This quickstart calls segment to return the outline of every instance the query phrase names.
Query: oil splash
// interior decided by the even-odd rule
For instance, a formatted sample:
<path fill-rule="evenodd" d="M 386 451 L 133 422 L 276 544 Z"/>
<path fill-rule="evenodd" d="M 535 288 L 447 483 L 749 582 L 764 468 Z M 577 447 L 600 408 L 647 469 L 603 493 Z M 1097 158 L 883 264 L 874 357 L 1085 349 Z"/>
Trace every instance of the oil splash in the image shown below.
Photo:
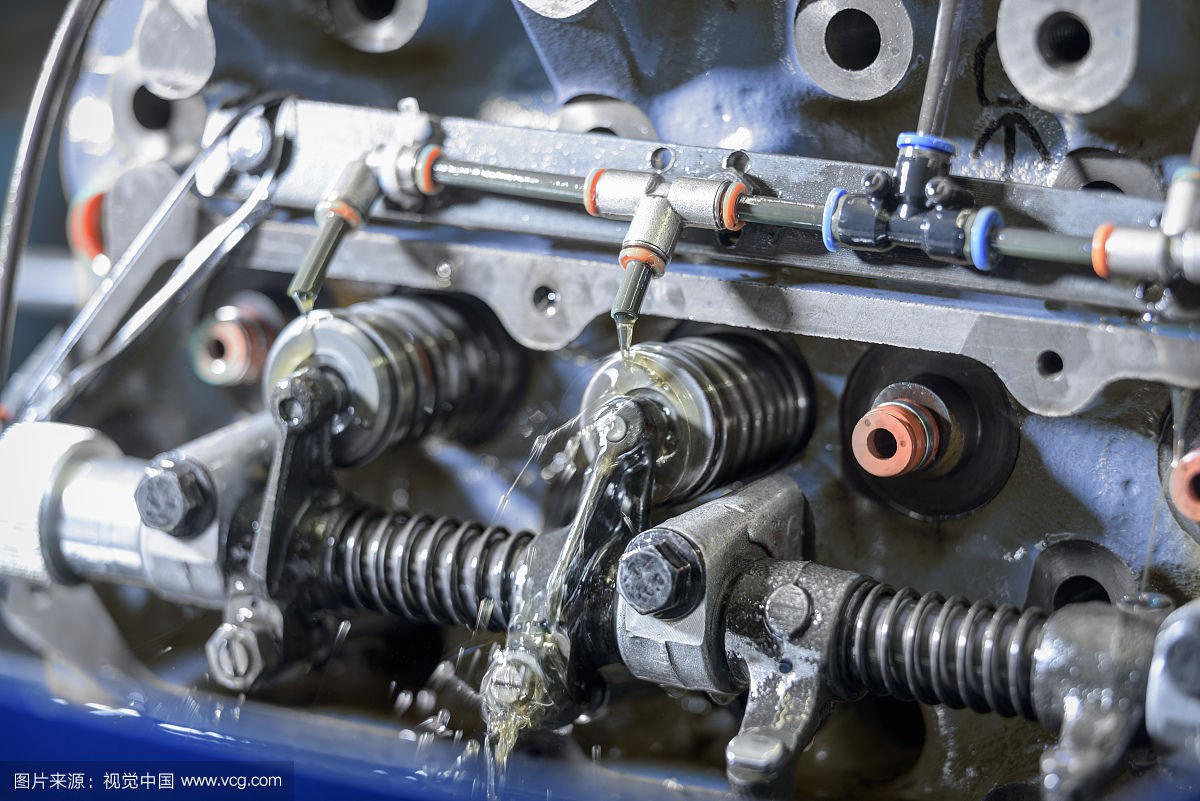
<path fill-rule="evenodd" d="M 535 438 L 528 457 L 499 501 L 490 521 L 490 525 L 498 524 L 501 516 L 506 508 L 524 476 L 536 462 L 540 464 L 541 457 L 551 442 L 563 433 L 574 429 L 578 423 L 580 417 L 577 415 L 566 422 L 540 435 Z"/>
<path fill-rule="evenodd" d="M 608 486 L 619 457 L 628 448 L 622 442 L 625 422 L 610 411 L 593 423 L 581 428 L 580 436 L 594 438 L 599 448 L 585 473 L 580 502 L 543 588 L 524 601 L 514 613 L 508 632 L 505 646 L 494 653 L 481 689 L 489 743 L 489 788 L 499 787 L 510 755 L 521 733 L 540 726 L 551 711 L 565 703 L 569 697 L 567 677 L 570 643 L 564 612 L 568 576 L 590 556 L 583 549 L 585 535 Z"/>

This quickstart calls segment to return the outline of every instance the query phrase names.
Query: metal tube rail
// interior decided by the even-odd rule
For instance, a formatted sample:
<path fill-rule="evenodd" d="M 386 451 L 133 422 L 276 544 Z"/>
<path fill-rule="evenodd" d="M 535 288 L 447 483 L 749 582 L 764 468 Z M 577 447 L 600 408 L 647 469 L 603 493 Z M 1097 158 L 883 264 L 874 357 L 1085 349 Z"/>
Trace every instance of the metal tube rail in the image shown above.
<path fill-rule="evenodd" d="M 1014 227 L 999 228 L 992 245 L 1000 255 L 1070 264 L 1090 266 L 1092 262 L 1092 241 L 1089 237 L 1073 236 L 1034 229 Z"/>
<path fill-rule="evenodd" d="M 436 182 L 443 185 L 498 193 L 533 199 L 574 203 L 582 203 L 584 178 L 485 165 L 449 159 L 439 155 L 432 165 L 432 173 Z"/>
<path fill-rule="evenodd" d="M 585 179 L 566 175 L 479 164 L 437 155 L 429 169 L 437 184 L 537 200 L 577 204 L 583 203 Z M 1000 255 L 1087 266 L 1091 264 L 1091 238 L 1027 228 L 1001 227 L 994 236 L 993 246 Z M 746 194 L 737 199 L 736 217 L 743 222 L 817 231 L 822 229 L 823 205 L 769 196 Z"/>

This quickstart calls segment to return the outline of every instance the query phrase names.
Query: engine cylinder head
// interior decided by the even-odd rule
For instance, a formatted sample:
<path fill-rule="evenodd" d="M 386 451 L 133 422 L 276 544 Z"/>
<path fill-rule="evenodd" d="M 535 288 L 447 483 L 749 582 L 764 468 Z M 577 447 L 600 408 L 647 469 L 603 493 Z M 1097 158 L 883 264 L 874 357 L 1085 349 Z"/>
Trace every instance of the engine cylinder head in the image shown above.
<path fill-rule="evenodd" d="M 463 441 L 479 440 L 496 429 L 524 387 L 525 357 L 490 310 L 473 300 L 451 296 L 408 296 L 377 299 L 336 310 L 320 310 L 292 321 L 280 334 L 268 358 L 263 392 L 268 404 L 275 384 L 303 366 L 314 365 L 335 371 L 352 395 L 349 407 L 335 420 L 334 459 L 340 465 L 360 465 L 378 456 L 390 443 L 435 435 Z"/>
<path fill-rule="evenodd" d="M 627 358 L 616 353 L 598 369 L 585 391 L 582 406 L 583 419 L 590 422 L 607 402 L 618 396 L 632 396 L 652 401 L 662 409 L 669 428 L 655 464 L 655 499 L 660 502 L 696 496 L 733 480 L 753 477 L 792 458 L 808 440 L 814 417 L 811 380 L 803 358 L 777 340 L 761 335 L 723 333 L 634 346 Z"/>

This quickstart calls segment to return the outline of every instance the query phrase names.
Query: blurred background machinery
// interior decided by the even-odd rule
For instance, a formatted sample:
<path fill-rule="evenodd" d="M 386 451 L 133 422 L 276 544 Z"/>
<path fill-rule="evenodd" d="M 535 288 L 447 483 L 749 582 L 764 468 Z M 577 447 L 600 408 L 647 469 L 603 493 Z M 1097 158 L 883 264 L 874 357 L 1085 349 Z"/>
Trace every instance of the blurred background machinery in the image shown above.
<path fill-rule="evenodd" d="M 710 3 L 622 0 L 77 0 L 4 9 L 7 71 L 0 131 L 16 157 L 0 242 L 0 620 L 0 671 L 12 758 L 100 758 L 133 747 L 150 757 L 274 758 L 295 762 L 300 794 L 392 797 L 1052 799 L 1192 797 L 1200 751 L 1200 351 L 1200 149 L 1195 144 L 1200 10 L 1185 0 L 774 0 Z"/>

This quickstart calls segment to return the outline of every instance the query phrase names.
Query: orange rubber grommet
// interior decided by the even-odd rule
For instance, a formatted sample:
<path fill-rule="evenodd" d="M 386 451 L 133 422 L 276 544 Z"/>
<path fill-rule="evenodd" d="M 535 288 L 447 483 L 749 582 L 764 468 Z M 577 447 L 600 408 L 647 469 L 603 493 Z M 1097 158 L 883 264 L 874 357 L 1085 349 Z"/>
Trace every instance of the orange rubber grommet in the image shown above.
<path fill-rule="evenodd" d="M 1115 226 L 1109 222 L 1099 226 L 1093 235 L 1091 247 L 1091 261 L 1094 272 L 1100 277 L 1106 279 L 1110 279 L 1110 272 L 1107 260 L 1107 253 L 1106 248 L 1108 239 L 1114 230 Z"/>
<path fill-rule="evenodd" d="M 586 211 L 592 216 L 599 216 L 596 193 L 597 184 L 598 180 L 607 168 L 600 167 L 594 169 L 590 172 L 585 180 L 583 188 L 583 204 Z"/>
<path fill-rule="evenodd" d="M 1186 517 L 1194 522 L 1200 522 L 1200 449 L 1196 449 L 1185 455 L 1173 469 L 1169 483 L 1171 498 L 1177 510 Z"/>
<path fill-rule="evenodd" d="M 441 189 L 435 184 L 433 177 L 433 164 L 442 154 L 442 148 L 436 145 L 428 145 L 419 154 L 414 177 L 417 188 L 422 194 L 429 195 L 437 194 Z"/>
<path fill-rule="evenodd" d="M 745 222 L 738 219 L 736 208 L 737 202 L 740 197 L 748 192 L 747 186 L 739 181 L 730 185 L 725 192 L 721 206 L 721 224 L 728 231 L 739 231 L 745 227 Z"/>
<path fill-rule="evenodd" d="M 104 193 L 95 193 L 72 203 L 68 216 L 68 241 L 73 250 L 82 255 L 90 261 L 104 252 L 102 221 Z"/>
<path fill-rule="evenodd" d="M 619 260 L 622 268 L 627 270 L 629 262 L 634 261 L 645 263 L 660 276 L 665 272 L 666 264 L 661 256 L 648 248 L 633 246 L 623 248 L 620 253 Z"/>
<path fill-rule="evenodd" d="M 362 225 L 363 221 L 362 215 L 350 204 L 342 200 L 336 200 L 326 205 L 325 210 L 326 214 L 342 218 L 351 228 L 356 230 Z"/>

